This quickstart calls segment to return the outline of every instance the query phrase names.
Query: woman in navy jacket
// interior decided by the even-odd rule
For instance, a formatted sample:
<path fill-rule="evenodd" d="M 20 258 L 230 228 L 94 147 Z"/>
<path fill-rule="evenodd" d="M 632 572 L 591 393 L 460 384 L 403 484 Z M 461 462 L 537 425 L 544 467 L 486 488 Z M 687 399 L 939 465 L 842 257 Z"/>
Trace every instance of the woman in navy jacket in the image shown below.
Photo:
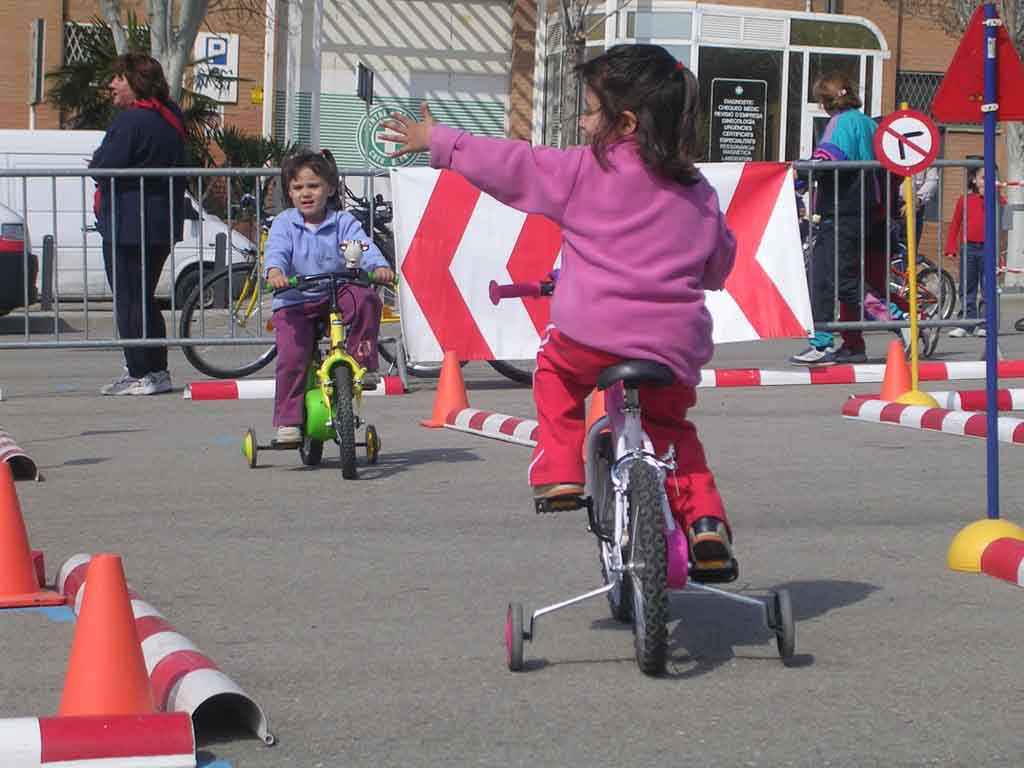
<path fill-rule="evenodd" d="M 166 338 L 166 324 L 155 299 L 156 285 L 174 243 L 182 239 L 184 200 L 184 177 L 98 177 L 96 209 L 97 226 L 103 240 L 103 253 L 107 276 L 113 290 L 119 337 L 126 340 L 142 338 L 145 317 L 145 338 Z M 185 165 L 185 132 L 180 108 L 169 99 L 169 89 L 160 63 L 146 54 L 130 53 L 118 56 L 109 87 L 114 105 L 123 109 L 114 120 L 89 164 L 91 168 L 115 169 L 180 167 Z M 166 346 L 125 347 L 126 370 L 122 376 L 100 390 L 105 395 L 146 395 L 171 391 Z"/>

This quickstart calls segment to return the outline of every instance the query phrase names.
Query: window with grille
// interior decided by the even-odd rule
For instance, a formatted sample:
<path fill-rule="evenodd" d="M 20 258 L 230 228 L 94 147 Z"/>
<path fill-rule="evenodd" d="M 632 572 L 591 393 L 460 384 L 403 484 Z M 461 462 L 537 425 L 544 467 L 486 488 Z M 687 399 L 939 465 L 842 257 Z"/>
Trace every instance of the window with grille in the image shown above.
<path fill-rule="evenodd" d="M 931 103 L 944 77 L 943 73 L 920 72 L 900 70 L 896 76 L 896 104 L 906 102 L 910 108 L 920 111 L 931 116 Z"/>
<path fill-rule="evenodd" d="M 89 52 L 99 46 L 104 37 L 110 38 L 110 30 L 103 26 L 89 23 L 71 22 L 65 22 L 63 30 L 64 34 L 63 47 L 63 62 L 65 66 L 70 66 L 89 63 L 90 57 Z M 138 31 L 140 35 L 148 35 L 148 27 L 140 25 Z M 126 34 L 131 34 L 130 29 L 125 27 Z"/>

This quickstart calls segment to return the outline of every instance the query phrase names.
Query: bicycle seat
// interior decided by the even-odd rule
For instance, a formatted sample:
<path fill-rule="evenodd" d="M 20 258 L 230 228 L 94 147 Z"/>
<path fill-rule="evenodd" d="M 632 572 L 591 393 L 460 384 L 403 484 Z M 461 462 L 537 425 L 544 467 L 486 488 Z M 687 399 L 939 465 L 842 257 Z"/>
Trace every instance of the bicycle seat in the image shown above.
<path fill-rule="evenodd" d="M 597 379 L 597 389 L 604 390 L 621 381 L 626 388 L 634 388 L 642 385 L 663 386 L 671 384 L 676 380 L 672 371 L 665 365 L 657 362 L 646 360 L 626 360 L 604 369 Z"/>

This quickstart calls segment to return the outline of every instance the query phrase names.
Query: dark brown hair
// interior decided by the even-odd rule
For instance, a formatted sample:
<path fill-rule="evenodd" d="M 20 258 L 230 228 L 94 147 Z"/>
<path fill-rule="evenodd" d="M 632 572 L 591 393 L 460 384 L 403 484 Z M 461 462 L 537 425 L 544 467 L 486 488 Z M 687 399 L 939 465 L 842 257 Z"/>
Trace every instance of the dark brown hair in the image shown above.
<path fill-rule="evenodd" d="M 833 72 L 820 76 L 815 82 L 813 88 L 813 96 L 825 109 L 830 115 L 851 108 L 858 109 L 862 107 L 862 102 L 858 96 L 856 87 L 845 73 L 839 72 Z"/>
<path fill-rule="evenodd" d="M 339 210 L 342 208 L 341 197 L 339 190 L 339 174 L 333 154 L 327 148 L 317 152 L 307 149 L 300 149 L 286 158 L 282 164 L 281 176 L 284 189 L 284 202 L 286 207 L 291 207 L 291 201 L 289 193 L 291 183 L 303 168 L 307 168 L 335 190 L 327 199 L 327 209 Z"/>
<path fill-rule="evenodd" d="M 698 182 L 700 176 L 694 164 L 697 157 L 698 83 L 692 72 L 660 46 L 647 44 L 615 45 L 605 53 L 581 65 L 578 69 L 581 79 L 597 95 L 602 115 L 602 126 L 593 138 L 592 148 L 601 167 L 608 170 L 607 149 L 616 139 L 619 122 L 624 112 L 629 111 L 636 115 L 637 123 L 635 135 L 638 151 L 645 165 L 656 175 L 687 185 Z"/>
<path fill-rule="evenodd" d="M 167 102 L 170 98 L 168 85 L 161 64 L 155 59 L 148 55 L 140 53 L 128 53 L 117 56 L 112 67 L 113 76 L 122 76 L 126 79 L 137 99 L 156 99 L 162 102 Z"/>

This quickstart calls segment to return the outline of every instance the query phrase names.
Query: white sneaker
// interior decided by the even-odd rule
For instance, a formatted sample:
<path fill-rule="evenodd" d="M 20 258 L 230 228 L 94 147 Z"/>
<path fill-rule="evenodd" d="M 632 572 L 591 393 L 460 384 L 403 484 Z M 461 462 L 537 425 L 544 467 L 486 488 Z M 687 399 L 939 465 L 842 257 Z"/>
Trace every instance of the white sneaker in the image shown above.
<path fill-rule="evenodd" d="M 121 376 L 110 383 L 103 386 L 100 390 L 100 395 L 115 395 L 120 394 L 131 385 L 137 382 L 138 380 L 130 376 L 127 368 L 124 368 Z"/>
<path fill-rule="evenodd" d="M 275 442 L 279 444 L 297 444 L 302 442 L 302 433 L 300 427 L 296 426 L 279 426 L 276 431 Z"/>
<path fill-rule="evenodd" d="M 169 372 L 164 371 L 149 373 L 140 379 L 131 379 L 115 387 L 109 394 L 114 395 L 133 395 L 144 396 L 170 392 L 172 388 Z"/>
<path fill-rule="evenodd" d="M 968 333 L 965 329 L 960 327 L 956 327 L 949 331 L 948 336 L 952 338 L 962 338 L 967 337 Z"/>
<path fill-rule="evenodd" d="M 972 334 L 977 337 L 986 337 L 987 333 L 985 328 L 980 326 L 976 326 Z"/>

